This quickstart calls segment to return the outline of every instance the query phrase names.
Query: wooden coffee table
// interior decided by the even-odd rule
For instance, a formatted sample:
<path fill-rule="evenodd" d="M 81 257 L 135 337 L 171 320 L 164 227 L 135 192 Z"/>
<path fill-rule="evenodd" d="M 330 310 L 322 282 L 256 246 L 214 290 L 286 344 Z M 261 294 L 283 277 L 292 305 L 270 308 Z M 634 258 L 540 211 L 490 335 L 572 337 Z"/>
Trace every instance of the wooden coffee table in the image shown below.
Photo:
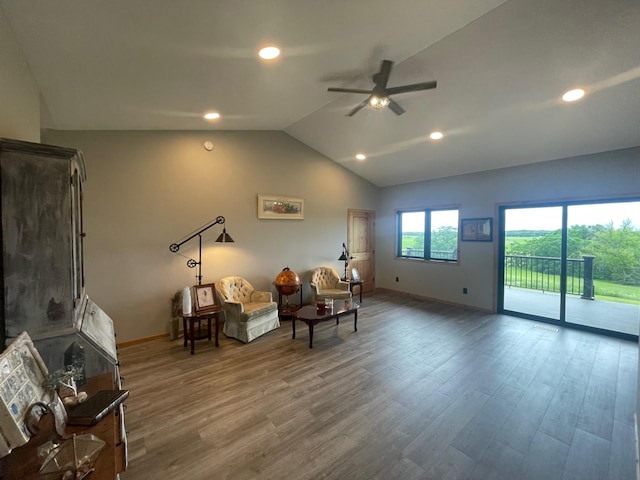
<path fill-rule="evenodd" d="M 296 339 L 296 331 L 295 324 L 296 320 L 300 320 L 306 323 L 309 328 L 309 348 L 313 348 L 313 338 L 314 326 L 321 322 L 336 318 L 336 324 L 339 324 L 339 317 L 353 313 L 354 315 L 354 331 L 357 331 L 357 316 L 359 305 L 352 301 L 347 301 L 335 300 L 333 308 L 328 308 L 321 311 L 317 309 L 315 305 L 308 305 L 301 308 L 292 315 L 292 338 Z"/>

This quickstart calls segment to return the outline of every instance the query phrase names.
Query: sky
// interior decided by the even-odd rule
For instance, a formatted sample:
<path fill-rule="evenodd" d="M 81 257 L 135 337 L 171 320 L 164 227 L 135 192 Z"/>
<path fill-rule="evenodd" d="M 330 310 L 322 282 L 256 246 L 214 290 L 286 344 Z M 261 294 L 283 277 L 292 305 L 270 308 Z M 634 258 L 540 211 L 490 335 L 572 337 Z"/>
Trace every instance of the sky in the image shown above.
<path fill-rule="evenodd" d="M 640 230 L 640 202 L 625 202 L 621 203 L 594 204 L 569 206 L 568 213 L 568 220 L 569 226 L 578 225 L 606 225 L 613 221 L 614 228 L 619 228 L 625 219 L 630 219 L 635 230 Z M 561 228 L 562 207 L 544 207 L 540 208 L 527 208 L 507 209 L 505 213 L 507 230 L 556 230 Z M 405 215 L 403 225 L 404 231 L 421 231 L 424 227 L 424 216 Z M 453 210 L 448 217 L 446 212 L 438 212 L 440 221 L 434 222 L 432 226 L 436 228 L 441 225 L 458 226 L 457 211 Z M 412 217 L 416 219 L 415 223 L 410 221 Z"/>
<path fill-rule="evenodd" d="M 640 230 L 640 202 L 627 202 L 623 203 L 612 203 L 569 206 L 568 211 L 568 225 L 606 225 L 613 221 L 614 228 L 619 228 L 625 219 L 629 219 L 636 230 Z M 543 208 L 509 209 L 505 211 L 506 230 L 556 230 L 561 228 L 562 207 L 546 207 Z"/>

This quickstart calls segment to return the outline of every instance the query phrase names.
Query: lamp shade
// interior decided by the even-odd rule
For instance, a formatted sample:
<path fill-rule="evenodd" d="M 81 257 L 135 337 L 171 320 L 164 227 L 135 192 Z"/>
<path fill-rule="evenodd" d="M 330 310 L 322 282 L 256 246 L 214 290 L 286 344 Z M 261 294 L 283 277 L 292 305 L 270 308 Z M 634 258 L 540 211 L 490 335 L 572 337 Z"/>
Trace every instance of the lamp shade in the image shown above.
<path fill-rule="evenodd" d="M 226 228 L 223 228 L 223 231 L 214 242 L 221 243 L 234 243 L 234 241 L 230 235 L 226 232 Z"/>
<path fill-rule="evenodd" d="M 344 251 L 339 258 L 338 260 L 341 261 L 347 261 L 348 259 Z"/>

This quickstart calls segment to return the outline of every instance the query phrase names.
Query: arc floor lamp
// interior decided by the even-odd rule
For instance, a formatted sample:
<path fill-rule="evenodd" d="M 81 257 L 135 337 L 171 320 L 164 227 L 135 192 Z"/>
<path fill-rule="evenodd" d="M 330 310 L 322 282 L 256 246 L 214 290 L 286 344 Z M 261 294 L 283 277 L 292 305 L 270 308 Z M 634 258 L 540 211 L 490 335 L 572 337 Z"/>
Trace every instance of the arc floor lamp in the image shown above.
<path fill-rule="evenodd" d="M 169 250 L 173 253 L 179 254 L 180 246 L 197 236 L 199 241 L 198 252 L 198 261 L 187 256 L 187 266 L 190 268 L 198 267 L 198 271 L 196 276 L 198 285 L 201 285 L 202 277 L 202 233 L 214 226 L 220 224 L 225 224 L 225 219 L 223 216 L 219 216 L 212 220 L 195 231 L 188 234 L 180 240 L 170 245 Z M 217 243 L 234 243 L 234 241 L 230 235 L 226 231 L 226 227 L 223 227 L 223 232 L 219 235 L 215 241 Z"/>

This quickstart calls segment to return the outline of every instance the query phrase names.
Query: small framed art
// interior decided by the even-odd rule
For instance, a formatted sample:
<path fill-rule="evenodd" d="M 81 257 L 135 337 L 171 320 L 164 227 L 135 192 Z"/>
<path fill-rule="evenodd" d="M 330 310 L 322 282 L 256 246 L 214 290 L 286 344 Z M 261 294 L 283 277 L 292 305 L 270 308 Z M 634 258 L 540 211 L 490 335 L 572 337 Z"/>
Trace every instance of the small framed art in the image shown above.
<path fill-rule="evenodd" d="M 462 219 L 460 228 L 461 236 L 461 241 L 492 242 L 493 238 L 493 226 L 492 228 L 493 218 L 474 218 L 472 219 Z"/>

